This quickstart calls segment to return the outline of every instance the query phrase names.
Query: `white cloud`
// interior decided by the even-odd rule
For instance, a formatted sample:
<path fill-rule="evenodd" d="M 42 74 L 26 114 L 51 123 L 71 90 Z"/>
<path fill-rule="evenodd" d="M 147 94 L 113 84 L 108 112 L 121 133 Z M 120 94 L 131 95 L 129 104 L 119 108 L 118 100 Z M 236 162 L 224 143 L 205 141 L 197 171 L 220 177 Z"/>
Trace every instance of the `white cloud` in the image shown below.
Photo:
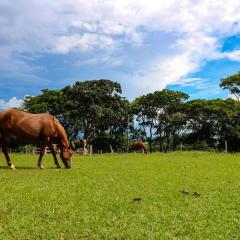
<path fill-rule="evenodd" d="M 194 61 L 191 61 L 191 55 L 190 57 L 188 53 L 185 53 L 174 56 L 171 56 L 168 58 L 161 59 L 153 65 L 149 71 L 143 77 L 147 82 L 149 78 L 154 83 L 156 84 L 152 85 L 152 90 L 157 87 L 161 89 L 165 87 L 166 85 L 175 83 L 180 79 L 184 77 L 188 74 L 197 70 L 198 66 Z"/>
<path fill-rule="evenodd" d="M 92 65 L 101 64 L 102 66 L 104 65 L 109 67 L 110 66 L 112 67 L 121 65 L 123 61 L 115 57 L 108 55 L 96 55 L 92 58 L 87 59 L 83 60 L 80 60 L 74 63 L 75 66 L 78 67 L 84 65 Z"/>
<path fill-rule="evenodd" d="M 235 51 L 221 53 L 220 56 L 220 57 L 225 58 L 227 58 L 234 61 L 240 61 L 240 50 L 233 50 Z"/>
<path fill-rule="evenodd" d="M 75 34 L 76 35 L 66 36 L 62 36 L 57 39 L 56 45 L 53 51 L 57 53 L 65 54 L 72 50 L 77 50 L 81 52 L 84 52 L 96 49 L 97 48 L 108 51 L 113 50 L 115 45 L 113 40 L 109 37 L 103 35 L 101 36 L 98 35 L 93 33 L 84 33 L 83 35 Z"/>
<path fill-rule="evenodd" d="M 193 87 L 197 89 L 205 89 L 208 87 L 205 84 L 207 83 L 207 79 L 201 78 L 184 78 L 179 81 L 177 81 L 177 84 L 182 86 L 185 87 Z"/>
<path fill-rule="evenodd" d="M 13 97 L 8 100 L 6 100 L 0 99 L 0 110 L 2 110 L 10 108 L 18 108 L 22 106 L 23 102 L 23 100 L 22 99 L 18 99 L 15 97 Z"/>
<path fill-rule="evenodd" d="M 116 1 L 106 0 L 101 1 L 69 0 L 52 1 L 44 0 L 40 1 L 20 0 L 18 1 L 0 1 L 0 47 L 8 50 L 8 58 L 0 65 L 0 70 L 4 69 L 8 75 L 20 71 L 22 66 L 27 75 L 32 75 L 34 70 L 28 63 L 17 57 L 22 54 L 39 54 L 50 53 L 67 54 L 74 52 L 79 54 L 97 51 L 102 51 L 101 59 L 90 61 L 89 57 L 84 61 L 92 64 L 109 61 L 111 52 L 124 52 L 124 48 L 130 46 L 141 49 L 154 47 L 152 42 L 146 40 L 150 33 L 163 34 L 169 34 L 175 37 L 175 43 L 171 45 L 171 52 L 162 54 L 156 50 L 151 61 L 144 61 L 144 55 L 139 54 L 141 59 L 141 72 L 137 69 L 133 69 L 133 76 L 125 76 L 128 81 L 138 81 L 137 85 L 145 91 L 163 88 L 170 84 L 180 83 L 184 84 L 189 74 L 196 72 L 207 61 L 222 58 L 226 58 L 236 61 L 240 61 L 240 49 L 232 52 L 221 53 L 220 49 L 224 38 L 240 33 L 240 0 L 225 0 L 185 0 L 181 1 L 175 0 L 162 1 L 152 0 L 120 0 Z M 125 64 L 132 61 L 138 61 L 139 59 L 129 59 Z M 115 61 L 123 64 L 121 59 Z M 115 66 L 114 60 L 112 65 Z M 161 48 L 161 40 L 159 44 Z"/>

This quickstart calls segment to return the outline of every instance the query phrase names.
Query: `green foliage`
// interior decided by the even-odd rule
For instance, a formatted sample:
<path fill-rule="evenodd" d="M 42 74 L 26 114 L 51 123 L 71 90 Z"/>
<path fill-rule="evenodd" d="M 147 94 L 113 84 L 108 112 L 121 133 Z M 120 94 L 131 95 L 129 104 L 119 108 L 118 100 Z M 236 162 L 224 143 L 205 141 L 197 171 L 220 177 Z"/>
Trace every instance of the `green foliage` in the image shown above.
<path fill-rule="evenodd" d="M 37 96 L 29 96 L 25 97 L 23 109 L 32 113 L 41 113 L 48 112 L 53 115 L 57 115 L 63 111 L 64 97 L 63 92 L 60 90 L 53 90 L 43 89 L 41 95 Z"/>
<path fill-rule="evenodd" d="M 101 80 L 94 80 L 82 82 L 77 82 L 72 86 L 68 86 L 61 90 L 50 90 L 46 89 L 42 90 L 42 94 L 38 96 L 27 96 L 25 99 L 23 109 L 26 111 L 34 113 L 48 112 L 58 118 L 65 128 L 69 135 L 70 139 L 76 139 L 80 133 L 83 133 L 83 137 L 89 142 L 95 133 L 95 137 L 100 132 L 109 132 L 110 138 L 114 139 L 113 135 L 118 135 L 114 138 L 122 138 L 126 131 L 129 102 L 121 96 L 121 87 L 119 83 L 108 80 Z"/>
<path fill-rule="evenodd" d="M 65 128 L 71 140 L 81 136 L 86 139 L 88 143 L 94 144 L 95 148 L 106 151 L 112 147 L 115 150 L 119 149 L 123 150 L 127 150 L 127 132 L 130 132 L 130 139 L 135 139 L 148 141 L 150 151 L 155 150 L 166 151 L 179 149 L 181 143 L 189 146 L 192 144 L 192 150 L 199 146 L 201 149 L 217 149 L 222 151 L 225 147 L 225 141 L 227 141 L 229 151 L 240 151 L 240 103 L 232 99 L 215 99 L 209 100 L 199 99 L 187 101 L 188 95 L 179 91 L 167 90 L 157 91 L 138 97 L 130 104 L 128 100 L 121 95 L 122 91 L 119 83 L 108 80 L 102 79 L 81 82 L 77 82 L 60 90 L 52 90 L 44 89 L 40 95 L 35 97 L 31 96 L 26 97 L 24 103 L 24 110 L 35 113 L 44 112 L 49 112 L 59 119 Z M 238 94 L 239 74 L 238 74 L 222 80 L 221 85 L 224 88 L 229 88 L 233 94 Z M 16 146 L 20 144 L 15 138 L 14 143 Z M 207 146 L 200 147 L 202 142 Z"/>
<path fill-rule="evenodd" d="M 240 123 L 240 102 L 230 99 L 222 100 L 224 99 L 216 99 L 212 100 L 195 100 L 185 103 L 185 111 L 188 116 L 188 129 L 190 132 L 186 138 L 186 142 L 190 144 L 201 141 L 206 141 L 210 147 L 214 147 L 217 141 L 219 143 L 219 149 L 224 149 L 224 144 L 225 140 L 227 140 L 230 151 L 239 151 L 240 135 L 239 129 Z"/>
<path fill-rule="evenodd" d="M 36 168 L 37 156 L 25 155 L 11 155 L 16 166 L 16 171 L 12 171 L 4 167 L 0 168 L 1 187 L 0 192 L 0 227 L 1 239 L 70 239 L 159 239 L 163 240 L 172 239 L 195 239 L 222 240 L 239 238 L 239 205 L 240 193 L 239 189 L 240 175 L 240 154 L 222 154 L 190 152 L 186 153 L 177 152 L 169 154 L 142 154 L 98 155 L 91 157 L 73 157 L 73 168 L 69 170 L 63 169 L 59 171 L 53 168 L 53 158 L 45 155 L 44 160 L 47 169 L 41 170 Z M 6 166 L 5 158 L 0 154 L 0 166 Z M 132 199 L 140 199 L 136 202 Z"/>
<path fill-rule="evenodd" d="M 220 87 L 222 87 L 224 89 L 228 89 L 239 101 L 240 95 L 240 71 L 239 73 L 232 75 L 226 78 L 221 79 Z"/>
<path fill-rule="evenodd" d="M 127 116 L 129 105 L 128 101 L 121 96 L 121 87 L 119 83 L 108 80 L 102 80 L 96 80 L 81 82 L 77 82 L 72 86 L 68 86 L 63 89 L 64 94 L 67 99 L 65 107 L 69 114 L 69 118 L 75 121 L 75 128 L 76 134 L 80 131 L 82 131 L 85 139 L 88 141 L 90 140 L 94 133 L 97 133 L 97 131 L 105 131 L 107 130 L 113 133 L 115 131 L 119 131 L 119 129 L 124 127 L 123 131 L 125 130 L 127 123 Z"/>
<path fill-rule="evenodd" d="M 179 91 L 168 90 L 167 89 L 160 91 L 156 91 L 142 96 L 135 99 L 132 104 L 132 113 L 136 115 L 136 120 L 138 121 L 141 131 L 145 133 L 145 135 L 148 140 L 150 148 L 150 151 L 152 151 L 152 147 L 153 137 L 155 135 L 160 144 L 160 149 L 162 149 L 164 139 L 166 139 L 167 143 L 165 150 L 166 151 L 168 150 L 170 142 L 170 138 L 179 130 L 180 130 L 183 124 L 180 120 L 182 115 L 181 110 L 182 112 L 183 102 L 188 99 L 188 95 Z"/>

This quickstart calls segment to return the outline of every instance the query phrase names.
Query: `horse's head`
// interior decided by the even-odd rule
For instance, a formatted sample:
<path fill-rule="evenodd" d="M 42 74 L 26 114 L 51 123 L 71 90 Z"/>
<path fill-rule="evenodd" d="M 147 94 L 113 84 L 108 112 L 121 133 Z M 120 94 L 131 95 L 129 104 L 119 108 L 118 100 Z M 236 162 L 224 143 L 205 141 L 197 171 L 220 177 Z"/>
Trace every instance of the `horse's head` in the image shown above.
<path fill-rule="evenodd" d="M 72 161 L 71 160 L 72 152 L 70 148 L 63 148 L 62 150 L 61 148 L 60 156 L 64 165 L 65 165 L 65 168 L 71 168 Z"/>

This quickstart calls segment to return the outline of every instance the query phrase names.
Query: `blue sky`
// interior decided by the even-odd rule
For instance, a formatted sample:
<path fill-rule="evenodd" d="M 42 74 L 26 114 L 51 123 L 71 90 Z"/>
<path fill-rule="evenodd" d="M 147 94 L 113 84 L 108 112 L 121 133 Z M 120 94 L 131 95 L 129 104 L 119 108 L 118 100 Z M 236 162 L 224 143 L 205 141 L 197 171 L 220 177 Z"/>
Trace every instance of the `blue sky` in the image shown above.
<path fill-rule="evenodd" d="M 43 88 L 58 89 L 78 81 L 104 78 L 120 82 L 123 89 L 123 95 L 131 99 L 145 93 L 166 88 L 183 91 L 189 94 L 191 98 L 228 98 L 229 93 L 219 88 L 220 79 L 240 71 L 240 0 L 231 0 L 227 2 L 222 0 L 185 0 L 181 1 L 173 0 L 156 1 L 150 0 L 97 0 L 85 1 L 81 0 L 37 1 L 28 0 L 8 1 L 0 0 L 0 109 L 19 106 L 26 95 L 38 95 Z"/>

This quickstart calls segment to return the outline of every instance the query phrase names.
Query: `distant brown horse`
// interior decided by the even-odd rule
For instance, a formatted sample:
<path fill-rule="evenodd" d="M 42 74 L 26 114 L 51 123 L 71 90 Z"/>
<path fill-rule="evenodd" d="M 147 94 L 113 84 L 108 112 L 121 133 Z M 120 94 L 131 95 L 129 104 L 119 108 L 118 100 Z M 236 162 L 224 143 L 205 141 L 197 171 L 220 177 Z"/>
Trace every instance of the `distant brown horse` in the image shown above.
<path fill-rule="evenodd" d="M 130 151 L 136 151 L 143 150 L 146 155 L 147 153 L 147 149 L 145 145 L 142 141 L 136 141 L 132 143 L 129 148 Z"/>
<path fill-rule="evenodd" d="M 71 141 L 70 146 L 71 144 L 71 148 L 75 151 L 79 151 L 77 150 L 83 149 L 83 150 L 82 154 L 85 155 L 87 155 L 89 146 L 87 143 L 88 142 L 84 139 L 79 139 L 81 140 L 75 140 Z"/>
<path fill-rule="evenodd" d="M 71 141 L 71 145 L 72 149 L 77 150 L 79 148 L 84 148 L 84 150 L 87 146 L 87 141 L 85 139 L 81 139 L 79 140 L 75 140 Z"/>
<path fill-rule="evenodd" d="M 16 169 L 12 163 L 8 154 L 10 141 L 11 136 L 14 136 L 23 141 L 30 142 L 40 142 L 41 146 L 40 153 L 37 166 L 38 165 L 41 169 L 44 168 L 42 164 L 42 158 L 44 154 L 46 146 L 48 146 L 53 156 L 55 165 L 59 168 L 61 168 L 57 159 L 55 150 L 53 146 L 53 140 L 56 139 L 59 145 L 60 149 L 60 156 L 66 168 L 71 168 L 71 157 L 72 153 L 70 147 L 67 135 L 64 129 L 60 123 L 51 115 L 47 113 L 33 114 L 20 111 L 16 109 L 9 109 L 0 113 L 0 142 L 2 146 L 2 150 L 5 156 L 8 166 L 12 169 Z"/>

